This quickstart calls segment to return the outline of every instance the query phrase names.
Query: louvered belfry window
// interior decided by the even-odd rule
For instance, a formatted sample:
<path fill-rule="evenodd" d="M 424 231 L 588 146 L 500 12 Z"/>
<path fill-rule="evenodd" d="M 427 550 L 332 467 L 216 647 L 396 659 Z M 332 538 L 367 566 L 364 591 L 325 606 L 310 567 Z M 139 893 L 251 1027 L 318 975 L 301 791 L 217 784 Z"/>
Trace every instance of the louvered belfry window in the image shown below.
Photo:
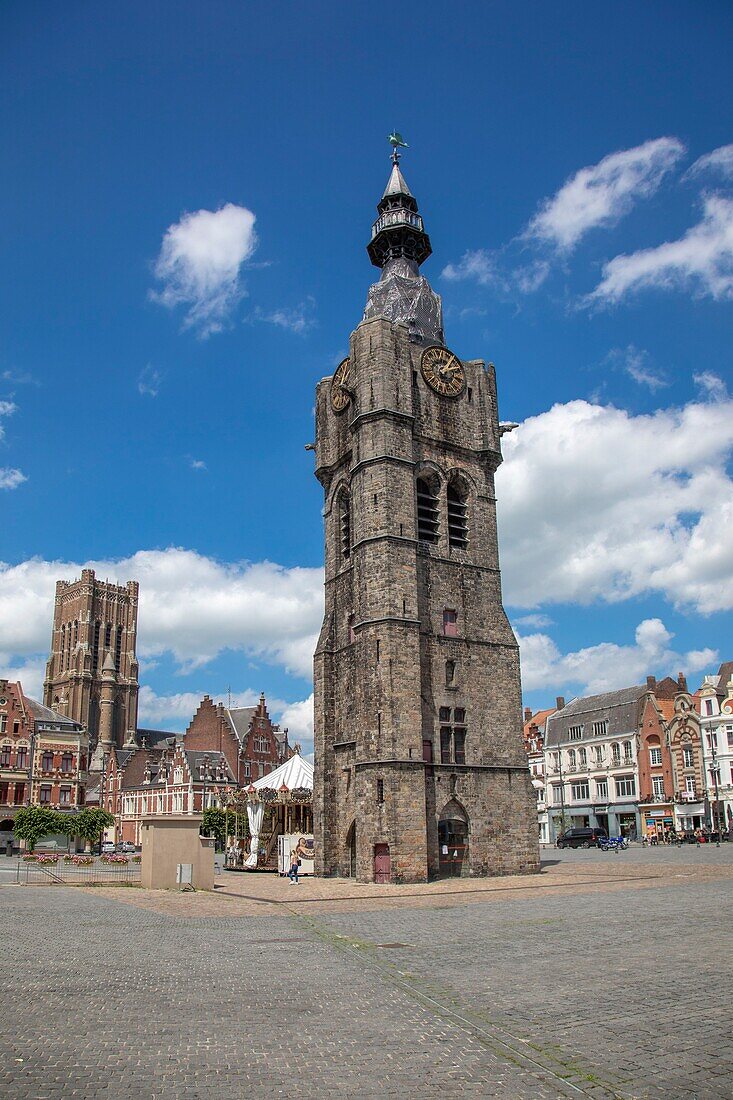
<path fill-rule="evenodd" d="M 459 486 L 449 483 L 447 491 L 448 532 L 450 549 L 468 549 L 468 524 L 466 499 Z"/>
<path fill-rule="evenodd" d="M 419 541 L 435 543 L 438 539 L 439 525 L 439 514 L 437 490 L 431 482 L 425 479 L 418 478 L 416 482 L 417 510 L 417 535 Z"/>
<path fill-rule="evenodd" d="M 350 508 L 350 503 L 348 495 L 344 493 L 340 499 L 340 529 L 342 554 L 344 558 L 349 558 L 351 547 L 351 531 Z"/>

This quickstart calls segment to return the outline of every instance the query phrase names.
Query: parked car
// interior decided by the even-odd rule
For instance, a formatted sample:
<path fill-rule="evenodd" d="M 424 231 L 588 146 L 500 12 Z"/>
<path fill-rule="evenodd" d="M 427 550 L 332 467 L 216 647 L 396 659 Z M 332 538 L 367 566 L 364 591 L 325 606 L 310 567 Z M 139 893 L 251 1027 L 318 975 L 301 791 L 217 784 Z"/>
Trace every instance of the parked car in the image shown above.
<path fill-rule="evenodd" d="M 136 851 L 136 846 L 132 842 L 126 841 L 118 844 L 117 848 L 118 852 L 125 854 L 134 854 Z"/>
<path fill-rule="evenodd" d="M 570 847 L 574 848 L 581 847 L 587 849 L 593 846 L 598 847 L 601 839 L 607 839 L 607 833 L 605 829 L 588 827 L 584 828 L 571 828 L 557 837 L 556 846 L 560 848 Z"/>
<path fill-rule="evenodd" d="M 116 848 L 114 842 L 110 841 L 104 841 L 101 846 L 101 854 L 115 854 Z"/>

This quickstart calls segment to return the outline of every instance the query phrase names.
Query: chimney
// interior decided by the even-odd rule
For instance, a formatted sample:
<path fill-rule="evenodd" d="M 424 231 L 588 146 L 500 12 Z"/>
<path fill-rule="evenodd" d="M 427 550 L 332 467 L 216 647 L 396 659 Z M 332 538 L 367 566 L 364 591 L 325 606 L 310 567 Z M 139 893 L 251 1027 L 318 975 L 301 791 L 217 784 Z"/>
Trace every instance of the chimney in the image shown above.
<path fill-rule="evenodd" d="M 556 699 L 556 706 L 558 710 L 564 709 L 565 705 L 565 698 L 562 696 L 557 696 Z"/>
<path fill-rule="evenodd" d="M 687 683 L 686 678 L 681 671 L 678 675 L 678 685 L 679 691 L 687 693 L 688 691 Z"/>
<path fill-rule="evenodd" d="M 524 722 L 526 723 L 530 721 L 532 717 L 532 711 L 530 707 L 524 707 Z"/>
<path fill-rule="evenodd" d="M 656 680 L 655 676 L 651 675 L 652 676 L 647 676 L 646 680 L 647 684 L 647 689 L 652 692 L 654 692 L 656 688 Z"/>

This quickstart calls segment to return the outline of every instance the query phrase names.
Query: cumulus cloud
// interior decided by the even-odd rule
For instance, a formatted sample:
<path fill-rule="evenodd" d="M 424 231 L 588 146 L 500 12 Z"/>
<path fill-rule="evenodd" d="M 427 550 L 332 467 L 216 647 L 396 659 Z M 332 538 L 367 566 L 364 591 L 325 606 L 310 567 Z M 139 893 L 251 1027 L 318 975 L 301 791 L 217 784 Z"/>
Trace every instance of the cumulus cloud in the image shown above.
<path fill-rule="evenodd" d="M 715 173 L 726 179 L 733 179 L 733 143 L 718 148 L 696 160 L 687 172 L 685 177 L 693 177 L 707 173 Z"/>
<path fill-rule="evenodd" d="M 703 218 L 681 238 L 655 247 L 617 256 L 603 266 L 601 282 L 585 300 L 586 305 L 614 303 L 628 295 L 645 289 L 688 290 L 699 296 L 709 296 L 717 300 L 733 299 L 733 200 L 712 193 L 703 199 Z"/>
<path fill-rule="evenodd" d="M 255 214 L 246 208 L 229 203 L 215 211 L 202 210 L 185 214 L 166 230 L 154 273 L 163 286 L 161 290 L 151 292 L 151 298 L 169 308 L 186 307 L 184 327 L 193 327 L 202 337 L 221 332 L 233 308 L 245 293 L 240 277 L 241 266 L 253 253 L 256 247 Z"/>
<path fill-rule="evenodd" d="M 727 396 L 641 416 L 579 400 L 560 405 L 526 421 L 503 440 L 505 459 L 496 476 L 505 595 L 510 606 L 531 608 L 561 602 L 588 604 L 598 600 L 613 602 L 656 591 L 677 606 L 692 607 L 704 613 L 733 608 L 733 542 L 727 534 L 733 523 L 733 483 L 726 467 L 733 450 L 733 401 Z"/>
<path fill-rule="evenodd" d="M 639 146 L 610 154 L 594 165 L 582 168 L 572 176 L 552 198 L 546 200 L 525 230 L 524 237 L 547 243 L 563 252 L 570 252 L 588 231 L 594 228 L 612 226 L 628 213 L 638 199 L 651 196 L 658 188 L 664 177 L 677 163 L 686 150 L 681 142 L 672 136 L 647 141 Z"/>
<path fill-rule="evenodd" d="M 520 638 L 523 687 L 525 691 L 546 688 L 557 690 L 559 685 L 580 695 L 594 694 L 644 682 L 646 676 L 681 671 L 692 673 L 711 668 L 719 656 L 714 649 L 694 650 L 683 653 L 676 652 L 671 645 L 673 637 L 659 618 L 643 620 L 637 627 L 633 644 L 621 645 L 606 642 L 563 654 L 547 634 L 532 634 Z"/>
<path fill-rule="evenodd" d="M 322 616 L 322 570 L 295 567 L 290 570 L 271 562 L 225 564 L 188 550 L 172 548 L 167 550 L 141 551 L 124 560 L 75 563 L 34 559 L 15 565 L 0 564 L 0 651 L 21 656 L 45 653 L 49 643 L 56 580 L 78 578 L 82 567 L 94 568 L 99 576 L 122 583 L 133 578 L 140 582 L 139 652 L 146 661 L 170 652 L 182 671 L 203 667 L 224 650 L 233 650 L 272 662 L 299 676 L 311 676 L 311 659 Z"/>

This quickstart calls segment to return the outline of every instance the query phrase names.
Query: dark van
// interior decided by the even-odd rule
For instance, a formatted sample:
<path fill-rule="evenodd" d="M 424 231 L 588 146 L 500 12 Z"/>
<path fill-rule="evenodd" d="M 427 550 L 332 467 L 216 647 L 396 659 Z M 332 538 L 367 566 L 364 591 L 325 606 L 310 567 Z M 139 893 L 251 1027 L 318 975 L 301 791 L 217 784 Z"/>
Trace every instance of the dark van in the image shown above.
<path fill-rule="evenodd" d="M 561 834 L 557 839 L 556 844 L 558 848 L 573 847 L 573 848 L 582 847 L 587 849 L 593 846 L 598 847 L 601 839 L 607 838 L 606 830 L 602 828 L 587 828 L 572 828 Z"/>

